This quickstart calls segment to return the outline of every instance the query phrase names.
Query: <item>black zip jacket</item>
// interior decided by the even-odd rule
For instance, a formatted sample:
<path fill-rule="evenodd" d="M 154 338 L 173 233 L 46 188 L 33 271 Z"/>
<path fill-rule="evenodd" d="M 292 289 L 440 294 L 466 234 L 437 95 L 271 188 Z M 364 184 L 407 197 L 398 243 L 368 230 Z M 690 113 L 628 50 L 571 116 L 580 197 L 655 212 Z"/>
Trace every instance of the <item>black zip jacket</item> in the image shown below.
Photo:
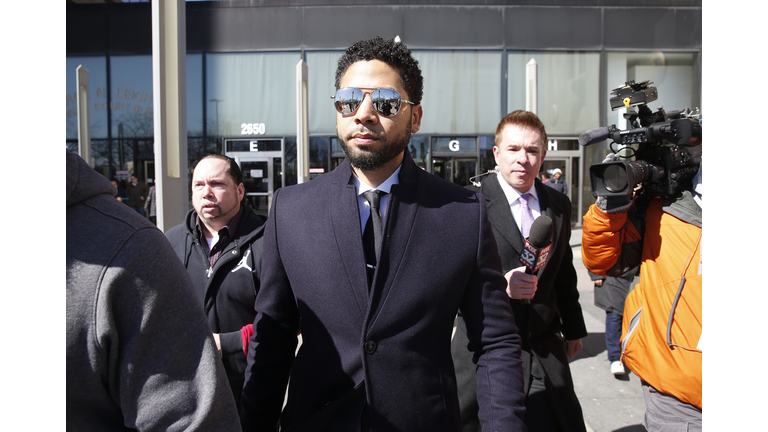
<path fill-rule="evenodd" d="M 243 385 L 246 362 L 241 335 L 241 329 L 255 320 L 256 312 L 254 308 L 255 299 L 260 287 L 261 258 L 263 225 L 266 219 L 262 216 L 256 214 L 246 206 L 233 238 L 211 269 L 209 265 L 206 248 L 195 235 L 197 215 L 194 210 L 190 210 L 183 223 L 168 230 L 166 236 L 192 279 L 197 296 L 203 306 L 212 332 L 220 334 L 222 360 L 238 406 Z"/>

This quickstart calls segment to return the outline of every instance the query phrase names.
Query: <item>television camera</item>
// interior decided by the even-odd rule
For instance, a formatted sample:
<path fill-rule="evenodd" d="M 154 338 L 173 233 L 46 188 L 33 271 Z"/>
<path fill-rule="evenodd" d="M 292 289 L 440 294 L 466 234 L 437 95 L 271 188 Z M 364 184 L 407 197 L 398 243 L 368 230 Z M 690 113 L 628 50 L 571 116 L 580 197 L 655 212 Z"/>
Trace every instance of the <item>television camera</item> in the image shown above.
<path fill-rule="evenodd" d="M 654 113 L 646 105 L 659 97 L 656 87 L 650 87 L 651 82 L 647 80 L 637 83 L 633 79 L 621 87 L 613 90 L 610 101 L 612 110 L 637 106 L 639 112 L 629 111 L 623 115 L 633 129 L 619 130 L 616 125 L 594 129 L 586 132 L 579 137 L 579 145 L 586 146 L 609 139 L 613 140 L 610 146 L 611 151 L 622 159 L 612 162 L 594 164 L 590 166 L 590 177 L 594 196 L 622 196 L 631 194 L 638 185 L 642 184 L 643 192 L 651 197 L 666 197 L 683 191 L 698 171 L 698 162 L 691 148 L 701 144 L 701 116 L 697 107 L 693 113 L 690 109 L 667 112 L 661 107 Z"/>

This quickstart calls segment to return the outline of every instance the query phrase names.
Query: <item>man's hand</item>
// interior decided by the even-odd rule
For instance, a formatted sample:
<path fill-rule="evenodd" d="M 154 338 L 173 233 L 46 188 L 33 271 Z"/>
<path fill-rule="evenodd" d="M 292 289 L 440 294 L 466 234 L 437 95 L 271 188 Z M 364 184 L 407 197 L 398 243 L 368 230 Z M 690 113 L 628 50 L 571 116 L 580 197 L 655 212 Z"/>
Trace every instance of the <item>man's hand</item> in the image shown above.
<path fill-rule="evenodd" d="M 598 279 L 594 281 L 594 284 L 598 287 L 602 287 L 603 283 L 603 279 Z"/>
<path fill-rule="evenodd" d="M 509 271 L 504 275 L 508 283 L 506 291 L 509 297 L 513 299 L 532 299 L 536 293 L 538 279 L 536 275 L 530 275 L 525 273 L 526 266 L 522 266 Z"/>
<path fill-rule="evenodd" d="M 581 350 L 583 346 L 580 338 L 575 340 L 565 340 L 566 353 L 569 359 L 573 359 Z"/>
<path fill-rule="evenodd" d="M 221 348 L 220 337 L 218 333 L 213 333 L 214 338 L 219 355 L 221 356 Z"/>

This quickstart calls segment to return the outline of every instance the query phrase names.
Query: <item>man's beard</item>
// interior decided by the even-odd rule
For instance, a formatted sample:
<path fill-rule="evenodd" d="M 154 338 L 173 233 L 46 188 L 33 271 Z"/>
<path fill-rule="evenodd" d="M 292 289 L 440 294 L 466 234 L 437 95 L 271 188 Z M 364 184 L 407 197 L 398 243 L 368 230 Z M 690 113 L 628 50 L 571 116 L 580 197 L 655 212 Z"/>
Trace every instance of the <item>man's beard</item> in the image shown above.
<path fill-rule="evenodd" d="M 337 129 L 337 137 L 344 153 L 351 166 L 364 171 L 373 171 L 383 166 L 400 154 L 406 149 L 411 136 L 411 122 L 409 121 L 408 125 L 402 133 L 397 135 L 387 137 L 379 141 L 381 145 L 381 149 L 377 151 L 371 151 L 352 147 L 347 142 L 354 133 L 348 135 L 346 139 L 339 134 Z M 367 134 L 374 132 L 366 130 Z M 376 134 L 377 137 L 381 136 Z"/>

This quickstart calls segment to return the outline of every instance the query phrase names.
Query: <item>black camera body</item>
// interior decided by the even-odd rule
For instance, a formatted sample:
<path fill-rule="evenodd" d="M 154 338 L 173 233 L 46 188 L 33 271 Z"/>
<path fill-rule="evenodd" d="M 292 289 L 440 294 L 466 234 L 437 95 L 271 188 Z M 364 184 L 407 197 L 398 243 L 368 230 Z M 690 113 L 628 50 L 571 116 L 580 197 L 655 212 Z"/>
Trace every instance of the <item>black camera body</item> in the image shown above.
<path fill-rule="evenodd" d="M 653 113 L 646 104 L 658 99 L 656 87 L 649 87 L 649 80 L 638 83 L 630 81 L 624 86 L 612 91 L 611 105 L 613 110 L 623 107 L 638 106 L 638 112 L 629 112 L 624 115 L 633 128 L 629 130 L 620 130 L 614 125 L 589 131 L 578 138 L 582 146 L 602 141 L 608 138 L 612 139 L 611 151 L 616 154 L 623 152 L 619 159 L 635 159 L 595 164 L 589 166 L 593 196 L 623 196 L 631 194 L 638 185 L 642 184 L 643 193 L 651 197 L 665 197 L 679 193 L 687 187 L 698 171 L 698 164 L 689 148 L 701 144 L 701 131 L 700 114 L 687 109 L 667 113 L 661 108 Z M 616 150 L 615 145 L 623 146 Z"/>

